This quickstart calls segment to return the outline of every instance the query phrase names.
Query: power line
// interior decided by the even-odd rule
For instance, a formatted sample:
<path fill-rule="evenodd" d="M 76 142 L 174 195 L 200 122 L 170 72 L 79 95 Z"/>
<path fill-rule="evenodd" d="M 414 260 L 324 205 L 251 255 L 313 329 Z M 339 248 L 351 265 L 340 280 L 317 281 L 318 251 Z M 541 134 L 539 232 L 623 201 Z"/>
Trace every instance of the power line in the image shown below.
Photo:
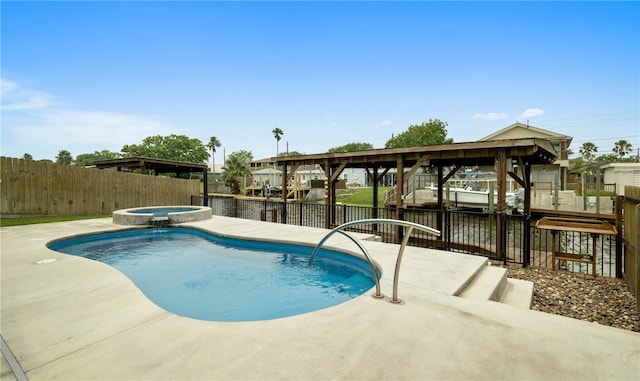
<path fill-rule="evenodd" d="M 626 136 L 613 137 L 599 138 L 593 139 L 577 140 L 574 142 L 581 143 L 588 142 L 605 141 L 603 140 L 609 141 L 614 140 L 616 141 L 624 139 L 640 138 L 640 134 L 636 135 L 632 135 Z"/>
<path fill-rule="evenodd" d="M 563 118 L 547 120 L 544 124 L 557 124 L 555 123 L 564 124 L 573 122 L 574 123 L 581 123 L 580 120 L 582 119 L 606 121 L 611 120 L 624 119 L 624 120 L 636 118 L 640 115 L 640 110 L 632 110 L 628 111 L 623 111 L 610 113 L 590 115 L 581 116 L 575 117 Z"/>

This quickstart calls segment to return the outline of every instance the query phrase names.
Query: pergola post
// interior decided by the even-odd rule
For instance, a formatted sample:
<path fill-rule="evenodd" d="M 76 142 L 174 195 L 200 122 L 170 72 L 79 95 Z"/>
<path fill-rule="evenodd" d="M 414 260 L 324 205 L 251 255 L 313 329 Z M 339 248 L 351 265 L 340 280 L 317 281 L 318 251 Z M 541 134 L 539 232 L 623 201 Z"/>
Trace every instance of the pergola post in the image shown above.
<path fill-rule="evenodd" d="M 378 169 L 376 163 L 374 163 L 373 166 L 373 171 L 371 176 L 370 177 L 370 181 L 372 182 L 373 190 L 373 199 L 372 203 L 373 211 L 374 218 L 377 218 L 378 214 L 378 205 L 379 201 L 378 194 Z"/>

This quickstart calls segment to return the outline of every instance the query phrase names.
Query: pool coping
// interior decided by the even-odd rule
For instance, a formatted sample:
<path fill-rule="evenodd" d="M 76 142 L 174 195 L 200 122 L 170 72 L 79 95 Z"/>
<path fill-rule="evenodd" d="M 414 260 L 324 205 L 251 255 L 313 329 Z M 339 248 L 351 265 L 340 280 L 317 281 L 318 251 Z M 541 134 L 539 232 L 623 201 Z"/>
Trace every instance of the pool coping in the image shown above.
<path fill-rule="evenodd" d="M 151 225 L 155 221 L 166 221 L 167 224 L 175 224 L 212 219 L 212 208 L 205 206 L 177 206 L 157 206 L 130 208 L 117 210 L 112 213 L 113 224 L 122 225 L 131 225 L 135 226 L 146 225 Z M 157 216 L 153 213 L 142 213 L 138 211 L 152 210 L 153 209 L 188 209 L 190 210 L 169 212 L 168 211 L 167 216 Z"/>
<path fill-rule="evenodd" d="M 177 316 L 161 309 L 147 299 L 129 279 L 108 265 L 51 251 L 44 246 L 50 240 L 70 235 L 124 229 L 107 218 L 17 227 L 0 228 L 1 248 L 1 334 L 30 379 L 368 379 L 570 379 L 637 379 L 640 374 L 639 334 L 614 328 L 491 302 L 464 299 L 453 296 L 463 277 L 459 272 L 471 271 L 482 258 L 427 249 L 407 248 L 401 274 L 399 295 L 406 303 L 399 305 L 372 298 L 369 293 L 346 303 L 311 313 L 267 321 L 236 323 L 207 322 Z M 281 242 L 311 244 L 320 240 L 328 230 L 218 217 L 211 220 L 182 224 L 233 237 L 249 236 Z M 382 292 L 389 296 L 398 246 L 365 239 L 364 244 L 383 269 Z M 328 246 L 347 247 L 351 243 L 332 238 Z M 57 259 L 45 264 L 35 264 L 42 259 Z"/>

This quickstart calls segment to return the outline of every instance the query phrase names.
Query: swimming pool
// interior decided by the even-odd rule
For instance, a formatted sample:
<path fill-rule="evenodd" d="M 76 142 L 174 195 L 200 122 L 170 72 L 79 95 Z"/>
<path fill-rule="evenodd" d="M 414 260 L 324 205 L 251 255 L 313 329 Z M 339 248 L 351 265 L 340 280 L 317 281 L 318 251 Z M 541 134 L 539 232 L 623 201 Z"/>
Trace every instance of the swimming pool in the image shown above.
<path fill-rule="evenodd" d="M 92 235 L 54 241 L 48 244 L 49 249 L 102 262 L 111 265 L 129 277 L 149 299 L 161 307 L 176 314 L 201 320 L 222 321 L 242 321 L 265 320 L 301 314 L 343 303 L 371 289 L 374 283 L 370 265 L 363 259 L 330 250 L 321 250 L 310 267 L 307 263 L 313 248 L 297 245 L 235 239 L 219 236 L 193 228 L 174 227 L 163 229 L 138 229 Z"/>

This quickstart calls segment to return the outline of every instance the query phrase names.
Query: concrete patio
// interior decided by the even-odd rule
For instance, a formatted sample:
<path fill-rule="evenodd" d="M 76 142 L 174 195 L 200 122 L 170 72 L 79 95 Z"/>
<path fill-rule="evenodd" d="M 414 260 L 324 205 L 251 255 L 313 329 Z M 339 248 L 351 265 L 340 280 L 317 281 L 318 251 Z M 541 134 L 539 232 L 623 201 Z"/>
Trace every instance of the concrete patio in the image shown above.
<path fill-rule="evenodd" d="M 500 268 L 490 268 L 484 258 L 426 249 L 407 247 L 402 265 L 398 295 L 405 303 L 395 304 L 371 297 L 373 290 L 349 302 L 315 312 L 275 320 L 237 323 L 208 322 L 177 316 L 154 305 L 124 274 L 105 264 L 52 251 L 44 246 L 51 240 L 79 234 L 121 229 L 110 218 L 1 228 L 1 334 L 29 380 L 193 380 L 324 380 L 527 379 L 575 379 L 640 380 L 640 334 L 527 309 L 531 285 L 506 280 Z M 212 220 L 183 224 L 229 236 L 315 245 L 327 234 L 327 230 L 213 216 Z M 377 242 L 362 234 L 363 244 L 382 268 L 382 293 L 391 297 L 394 267 L 398 246 Z M 343 237 L 332 237 L 327 245 L 356 251 L 355 245 Z M 2 358 L 1 380 L 16 379 L 7 362 Z"/>

